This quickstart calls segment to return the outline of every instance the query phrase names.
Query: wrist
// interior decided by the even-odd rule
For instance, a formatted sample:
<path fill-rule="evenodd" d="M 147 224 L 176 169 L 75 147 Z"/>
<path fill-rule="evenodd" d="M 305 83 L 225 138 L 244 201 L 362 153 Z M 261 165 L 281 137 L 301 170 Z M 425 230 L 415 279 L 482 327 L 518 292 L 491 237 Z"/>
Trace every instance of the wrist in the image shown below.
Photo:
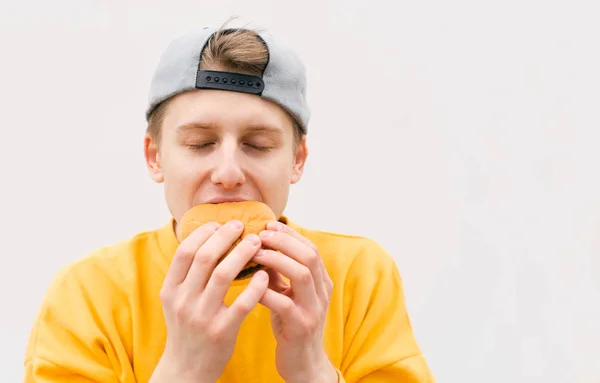
<path fill-rule="evenodd" d="M 336 369 L 331 362 L 327 359 L 324 365 L 318 372 L 317 376 L 313 382 L 318 383 L 316 382 L 331 383 L 338 383 L 338 375 Z"/>
<path fill-rule="evenodd" d="M 212 379 L 208 378 L 209 375 L 198 370 L 188 369 L 181 366 L 179 364 L 164 358 L 159 361 L 156 367 L 149 382 L 150 383 L 168 383 L 172 382 L 185 383 L 215 383 L 217 379 Z"/>
<path fill-rule="evenodd" d="M 313 369 L 306 371 L 300 376 L 296 376 L 290 379 L 285 379 L 286 383 L 339 383 L 338 374 L 336 369 L 327 357 L 319 363 L 315 364 Z"/>

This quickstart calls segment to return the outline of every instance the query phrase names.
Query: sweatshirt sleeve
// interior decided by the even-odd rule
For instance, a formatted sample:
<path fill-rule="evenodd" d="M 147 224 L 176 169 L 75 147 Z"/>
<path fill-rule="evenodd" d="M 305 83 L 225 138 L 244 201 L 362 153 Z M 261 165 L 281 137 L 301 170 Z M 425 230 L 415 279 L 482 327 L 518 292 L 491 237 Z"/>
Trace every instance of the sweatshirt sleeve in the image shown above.
<path fill-rule="evenodd" d="M 119 337 L 118 324 L 124 316 L 114 307 L 123 305 L 122 299 L 107 278 L 102 278 L 99 271 L 89 267 L 69 268 L 60 272 L 55 278 L 43 299 L 42 304 L 29 336 L 24 363 L 24 383 L 78 383 L 89 382 L 124 383 L 133 382 L 125 348 Z"/>
<path fill-rule="evenodd" d="M 406 306 L 400 273 L 393 259 L 388 253 L 375 242 L 369 242 L 353 262 L 344 287 L 346 300 L 344 304 L 348 309 L 345 329 L 344 354 L 341 366 L 338 370 L 339 383 L 435 383 L 434 378 L 420 349 L 414 336 Z"/>

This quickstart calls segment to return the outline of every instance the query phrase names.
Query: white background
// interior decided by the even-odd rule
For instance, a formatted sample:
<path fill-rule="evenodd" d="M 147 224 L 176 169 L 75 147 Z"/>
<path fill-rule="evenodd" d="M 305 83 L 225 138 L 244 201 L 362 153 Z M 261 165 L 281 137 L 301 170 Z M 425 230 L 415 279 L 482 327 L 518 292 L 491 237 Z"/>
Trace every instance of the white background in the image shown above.
<path fill-rule="evenodd" d="M 313 111 L 309 138 L 310 156 L 305 178 L 295 186 L 286 212 L 294 221 L 310 227 L 369 236 L 382 243 L 395 258 L 403 276 L 408 305 L 416 336 L 439 382 L 481 383 L 532 382 L 600 382 L 600 133 L 600 26 L 597 2 L 559 1 L 310 1 L 35 1 L 2 2 L 0 13 L 0 209 L 2 267 L 0 273 L 0 382 L 20 382 L 25 344 L 41 299 L 56 271 L 95 248 L 165 224 L 168 217 L 160 185 L 153 184 L 145 171 L 142 152 L 143 114 L 150 77 L 161 51 L 173 36 L 204 24 L 218 25 L 232 14 L 253 26 L 265 28 L 293 44 L 304 57 L 309 74 L 309 98 Z"/>

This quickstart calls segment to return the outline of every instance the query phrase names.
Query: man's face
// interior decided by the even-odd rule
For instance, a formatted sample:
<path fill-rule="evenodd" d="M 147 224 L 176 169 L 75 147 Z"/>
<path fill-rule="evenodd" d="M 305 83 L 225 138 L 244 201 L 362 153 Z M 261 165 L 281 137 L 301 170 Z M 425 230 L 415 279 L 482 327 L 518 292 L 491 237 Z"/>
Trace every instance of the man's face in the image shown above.
<path fill-rule="evenodd" d="M 282 214 L 287 202 L 290 184 L 299 182 L 307 155 L 306 144 L 304 138 L 295 149 L 292 119 L 281 107 L 257 96 L 238 92 L 215 90 L 195 90 L 175 96 L 169 103 L 163 120 L 160 146 L 150 137 L 145 138 L 145 155 L 150 174 L 155 182 L 164 182 L 166 200 L 168 207 L 177 222 L 188 209 L 198 204 L 240 200 L 256 200 L 266 203 L 278 217 Z"/>

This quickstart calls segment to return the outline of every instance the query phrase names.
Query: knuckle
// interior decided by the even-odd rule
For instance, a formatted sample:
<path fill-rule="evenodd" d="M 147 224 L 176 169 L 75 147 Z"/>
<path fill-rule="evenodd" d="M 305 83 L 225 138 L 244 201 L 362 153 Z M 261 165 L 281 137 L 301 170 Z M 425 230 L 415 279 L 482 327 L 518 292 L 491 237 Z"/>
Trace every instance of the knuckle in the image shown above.
<path fill-rule="evenodd" d="M 222 285 L 225 284 L 229 284 L 233 279 L 230 274 L 225 269 L 221 268 L 218 268 L 213 271 L 212 278 L 216 284 Z"/>
<path fill-rule="evenodd" d="M 320 259 L 320 258 L 316 253 L 312 252 L 307 256 L 307 262 L 310 267 L 311 268 L 315 268 L 319 267 Z"/>
<path fill-rule="evenodd" d="M 223 341 L 226 337 L 227 331 L 218 326 L 213 326 L 209 329 L 207 329 L 206 333 L 206 337 L 211 341 L 215 343 L 219 343 Z"/>
<path fill-rule="evenodd" d="M 196 249 L 192 248 L 189 244 L 185 243 L 187 244 L 181 244 L 178 248 L 175 255 L 174 254 L 174 258 L 181 260 L 188 260 L 193 258 L 196 252 Z"/>
<path fill-rule="evenodd" d="M 250 302 L 246 301 L 240 301 L 238 302 L 230 308 L 234 311 L 234 315 L 242 316 L 246 315 L 252 311 L 253 307 L 253 306 Z"/>
<path fill-rule="evenodd" d="M 174 317 L 176 318 L 178 323 L 185 323 L 187 320 L 189 316 L 189 310 L 186 304 L 184 299 L 180 300 L 174 304 L 172 309 Z"/>
<path fill-rule="evenodd" d="M 316 319 L 312 319 L 307 322 L 307 326 L 306 328 L 308 332 L 308 333 L 312 334 L 318 330 L 319 326 L 319 321 L 315 320 Z"/>
<path fill-rule="evenodd" d="M 286 300 L 284 304 L 282 306 L 282 311 L 287 314 L 291 314 L 294 310 L 294 304 L 292 300 Z"/>
<path fill-rule="evenodd" d="M 197 254 L 196 253 L 194 259 L 194 263 L 196 263 L 202 267 L 206 267 L 210 265 L 211 264 L 213 260 L 211 256 L 208 252 L 199 250 Z"/>
<path fill-rule="evenodd" d="M 310 283 L 312 280 L 312 275 L 310 271 L 307 267 L 304 267 L 299 271 L 298 276 L 299 282 L 304 283 Z"/>
<path fill-rule="evenodd" d="M 334 288 L 334 284 L 332 280 L 328 278 L 326 283 L 326 287 L 328 294 L 329 298 L 331 296 Z"/>
<path fill-rule="evenodd" d="M 317 327 L 315 323 L 316 321 L 308 319 L 305 319 L 302 323 L 299 329 L 300 334 L 303 336 L 308 336 L 312 335 L 316 331 L 316 327 Z"/>
<path fill-rule="evenodd" d="M 307 244 L 316 254 L 317 256 L 319 252 L 317 247 L 312 241 L 308 240 L 307 243 Z"/>
<path fill-rule="evenodd" d="M 162 287 L 159 293 L 159 297 L 161 302 L 162 302 L 163 306 L 167 305 L 171 302 L 173 294 L 171 289 L 164 287 Z"/>

